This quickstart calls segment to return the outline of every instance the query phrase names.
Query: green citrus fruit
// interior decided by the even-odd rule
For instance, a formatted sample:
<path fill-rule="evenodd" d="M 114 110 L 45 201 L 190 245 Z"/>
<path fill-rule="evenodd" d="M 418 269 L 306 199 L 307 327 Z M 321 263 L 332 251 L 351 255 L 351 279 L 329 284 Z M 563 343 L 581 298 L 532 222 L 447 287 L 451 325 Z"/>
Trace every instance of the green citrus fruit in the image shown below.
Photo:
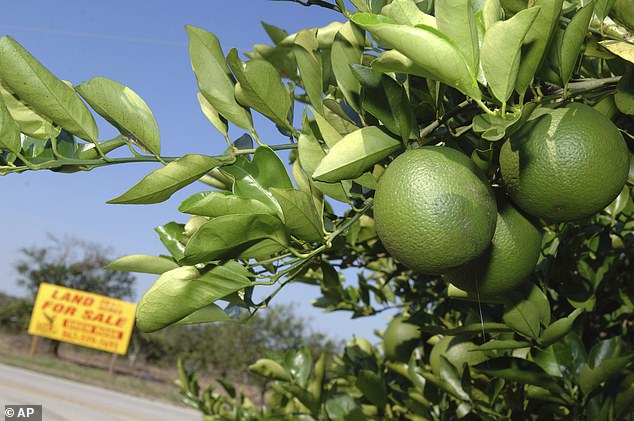
<path fill-rule="evenodd" d="M 417 272 L 436 274 L 461 265 L 483 253 L 489 245 L 495 229 L 496 211 L 495 199 L 487 180 L 473 161 L 458 151 L 444 146 L 432 146 L 408 151 L 397 157 L 388 167 L 378 183 L 375 196 L 374 213 L 377 233 L 387 250 L 394 258 Z"/>
<path fill-rule="evenodd" d="M 439 375 L 440 369 L 441 355 L 445 357 L 457 370 L 461 376 L 466 362 L 470 366 L 474 366 L 488 359 L 486 355 L 483 351 L 476 351 L 477 345 L 460 336 L 444 336 L 440 341 L 436 343 L 432 349 L 430 356 L 430 363 L 433 374 Z"/>
<path fill-rule="evenodd" d="M 508 294 L 522 285 L 534 268 L 540 253 L 542 236 L 540 230 L 530 221 L 510 204 L 503 202 L 498 204 L 498 214 L 495 232 L 490 246 L 483 255 L 458 268 L 451 270 L 445 274 L 445 278 L 454 285 L 463 290 L 476 295 L 489 296 L 500 296 Z"/>
<path fill-rule="evenodd" d="M 405 362 L 409 361 L 410 356 L 414 348 L 419 344 L 421 333 L 417 325 L 405 322 L 402 316 L 396 316 L 390 322 L 383 335 L 383 346 L 386 359 L 391 360 Z"/>
<path fill-rule="evenodd" d="M 621 191 L 627 179 L 629 167 L 629 153 L 626 143 L 616 126 L 601 113 L 586 105 L 574 103 L 559 109 L 543 108 L 535 111 L 525 126 L 503 144 L 500 154 L 500 167 L 504 183 L 513 201 L 523 210 L 532 215 L 556 222 L 569 221 L 590 216 L 607 206 Z"/>

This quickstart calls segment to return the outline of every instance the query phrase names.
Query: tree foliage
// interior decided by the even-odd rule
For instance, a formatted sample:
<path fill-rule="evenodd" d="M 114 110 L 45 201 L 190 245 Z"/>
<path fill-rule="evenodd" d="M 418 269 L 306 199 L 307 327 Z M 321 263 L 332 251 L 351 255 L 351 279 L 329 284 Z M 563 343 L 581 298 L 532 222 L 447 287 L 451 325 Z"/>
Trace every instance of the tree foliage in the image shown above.
<path fill-rule="evenodd" d="M 299 4 L 325 6 L 347 21 L 293 33 L 265 24 L 272 43 L 254 45 L 245 62 L 235 50 L 224 51 L 214 33 L 188 26 L 190 61 L 197 81 L 202 112 L 227 141 L 227 151 L 217 156 L 188 155 L 168 161 L 162 158 L 151 112 L 133 91 L 101 78 L 75 88 L 97 112 L 122 133 L 114 140 L 98 141 L 91 116 L 68 84 L 61 83 L 11 37 L 0 38 L 0 76 L 4 105 L 0 107 L 0 174 L 42 169 L 73 172 L 124 161 L 160 161 L 165 164 L 111 202 L 146 205 L 166 200 L 176 191 L 198 180 L 211 187 L 187 198 L 178 209 L 189 217 L 156 228 L 168 256 L 129 255 L 110 264 L 109 268 L 157 274 L 159 278 L 138 303 L 138 326 L 150 332 L 174 324 L 247 320 L 270 303 L 278 291 L 290 282 L 304 282 L 320 288 L 322 295 L 314 304 L 328 311 L 348 311 L 357 318 L 399 306 L 404 319 L 422 332 L 406 362 L 389 360 L 382 351 L 362 341 L 352 342 L 341 356 L 312 355 L 301 347 L 281 357 L 257 360 L 250 369 L 272 381 L 269 405 L 258 409 L 225 382 L 225 394 L 199 388 L 196 375 L 182 368 L 179 384 L 188 401 L 213 419 L 610 419 L 632 419 L 632 259 L 634 252 L 634 173 L 630 162 L 630 181 L 610 206 L 584 220 L 556 224 L 540 221 L 544 234 L 541 255 L 526 287 L 489 304 L 452 289 L 441 276 L 416 274 L 391 257 L 378 239 L 373 216 L 373 197 L 377 182 L 393 158 L 408 149 L 434 144 L 452 147 L 473 158 L 494 186 L 502 184 L 498 159 L 501 144 L 521 129 L 538 107 L 560 108 L 572 102 L 585 103 L 609 118 L 619 128 L 631 152 L 634 129 L 634 48 L 631 23 L 607 1 L 352 0 L 352 9 L 345 2 L 293 1 Z M 264 146 L 253 123 L 256 111 L 276 125 L 286 143 Z M 127 143 L 135 152 L 133 157 L 113 158 L 106 154 Z M 477 363 L 458 350 L 463 343 L 479 356 Z M 278 151 L 289 150 L 290 175 Z M 261 299 L 255 291 L 273 286 L 273 292 Z M 356 282 L 344 282 L 344 273 L 356 273 Z M 442 343 L 448 349 L 432 353 L 435 343 Z M 13 70 L 28 67 L 28 72 L 16 74 Z"/>
<path fill-rule="evenodd" d="M 255 360 L 273 355 L 282 355 L 289 350 L 305 346 L 313 353 L 330 352 L 339 352 L 340 346 L 322 333 L 312 331 L 309 327 L 309 321 L 300 316 L 297 309 L 291 305 L 274 305 L 265 312 L 259 312 L 247 323 L 229 323 L 176 326 L 152 333 L 137 332 L 132 339 L 132 352 L 137 354 L 147 362 L 167 366 L 174 366 L 179 358 L 183 359 L 189 369 L 246 384 L 265 380 L 249 374 L 244 369 Z"/>
<path fill-rule="evenodd" d="M 95 293 L 121 299 L 133 297 L 136 278 L 131 273 L 119 271 L 110 271 L 103 269 L 111 260 L 111 252 L 100 245 L 72 238 L 57 238 L 49 235 L 49 244 L 45 245 L 28 247 L 20 249 L 21 259 L 16 262 L 14 266 L 18 275 L 17 284 L 27 290 L 31 298 L 35 298 L 40 284 L 44 282 Z"/>

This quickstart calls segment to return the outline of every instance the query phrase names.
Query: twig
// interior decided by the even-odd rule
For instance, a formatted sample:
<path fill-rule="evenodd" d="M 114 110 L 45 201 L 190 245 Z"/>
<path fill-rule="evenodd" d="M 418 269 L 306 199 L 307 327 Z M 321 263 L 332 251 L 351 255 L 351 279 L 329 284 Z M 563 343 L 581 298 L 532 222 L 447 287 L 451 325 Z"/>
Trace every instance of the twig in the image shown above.
<path fill-rule="evenodd" d="M 335 4 L 332 4 L 326 1 L 322 0 L 304 0 L 306 1 L 298 0 L 270 0 L 273 1 L 285 1 L 295 3 L 308 7 L 313 6 L 317 6 L 336 11 L 341 13 L 341 9 Z"/>

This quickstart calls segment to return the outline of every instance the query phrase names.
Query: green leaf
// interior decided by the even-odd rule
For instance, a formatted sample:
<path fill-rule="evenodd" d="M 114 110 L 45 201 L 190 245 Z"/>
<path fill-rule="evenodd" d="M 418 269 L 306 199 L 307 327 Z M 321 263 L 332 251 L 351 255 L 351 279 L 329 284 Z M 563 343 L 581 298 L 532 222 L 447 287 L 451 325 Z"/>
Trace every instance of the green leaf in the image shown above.
<path fill-rule="evenodd" d="M 504 118 L 498 115 L 482 114 L 475 116 L 473 120 L 473 130 L 482 135 L 480 136 L 489 141 L 497 141 L 508 137 L 520 129 L 529 118 L 538 105 L 536 102 L 530 102 L 523 105 L 522 110 L 516 110 L 511 114 L 506 114 Z"/>
<path fill-rule="evenodd" d="M 316 108 L 318 112 L 323 113 L 323 100 L 322 96 L 323 90 L 323 78 L 322 61 L 321 56 L 318 51 L 318 44 L 315 30 L 303 30 L 298 32 L 294 40 L 293 53 L 297 62 L 302 85 L 312 104 Z"/>
<path fill-rule="evenodd" d="M 173 324 L 175 326 L 194 324 L 231 321 L 232 319 L 223 309 L 216 304 L 212 303 L 193 312 Z"/>
<path fill-rule="evenodd" d="M 413 75 L 425 78 L 433 78 L 425 69 L 418 65 L 412 60 L 396 50 L 389 50 L 381 53 L 371 64 L 373 69 L 383 73 L 388 73 L 393 72 Z"/>
<path fill-rule="evenodd" d="M 330 123 L 327 119 L 320 114 L 315 111 L 312 107 L 308 107 L 314 117 L 318 127 L 321 138 L 324 141 L 328 148 L 332 147 L 344 137 L 330 124 Z"/>
<path fill-rule="evenodd" d="M 495 23 L 503 19 L 504 12 L 500 3 L 500 0 L 484 0 L 482 7 L 482 19 L 485 32 L 489 30 Z"/>
<path fill-rule="evenodd" d="M 358 129 L 362 124 L 359 117 L 351 108 L 347 107 L 344 110 L 342 103 L 331 98 L 326 98 L 323 100 L 324 108 L 324 118 L 341 134 L 347 134 Z"/>
<path fill-rule="evenodd" d="M 620 356 L 623 349 L 623 340 L 617 336 L 609 339 L 603 340 L 593 345 L 588 355 L 587 360 L 591 368 L 595 368 L 601 365 L 606 360 Z"/>
<path fill-rule="evenodd" d="M 466 334 L 472 334 L 472 335 L 481 333 L 484 327 L 486 332 L 492 333 L 495 332 L 508 332 L 512 330 L 506 325 L 501 323 L 485 322 L 484 324 L 480 323 L 476 323 L 458 327 L 456 328 L 446 328 L 438 326 L 432 326 L 428 325 L 419 327 L 421 331 L 432 334 L 440 334 L 452 336 Z"/>
<path fill-rule="evenodd" d="M 138 254 L 122 256 L 104 267 L 104 269 L 129 272 L 133 272 L 155 274 L 160 274 L 179 267 L 177 263 L 167 257 Z"/>
<path fill-rule="evenodd" d="M 543 347 L 546 347 L 556 342 L 569 333 L 576 318 L 583 312 L 583 309 L 576 309 L 568 316 L 555 321 L 546 328 L 542 334 L 540 342 Z"/>
<path fill-rule="evenodd" d="M 182 319 L 192 313 L 230 294 L 251 286 L 250 273 L 241 265 L 234 261 L 230 261 L 221 266 L 217 266 L 202 274 L 194 267 L 189 266 L 177 268 L 164 273 L 158 279 L 142 297 L 136 309 L 137 326 L 141 331 L 148 332 L 155 331 L 170 325 Z"/>
<path fill-rule="evenodd" d="M 574 15 L 564 31 L 562 42 L 559 49 L 559 55 L 560 77 L 563 83 L 567 84 L 573 73 L 577 60 L 579 54 L 583 45 L 586 36 L 588 32 L 588 27 L 592 17 L 594 8 L 594 2 L 589 2 Z"/>
<path fill-rule="evenodd" d="M 608 14 L 612 8 L 616 0 L 597 0 L 594 6 L 594 12 L 599 20 L 603 21 Z"/>
<path fill-rule="evenodd" d="M 223 172 L 227 173 L 234 179 L 232 193 L 238 197 L 258 201 L 265 205 L 273 211 L 273 213 L 283 219 L 283 214 L 281 208 L 273 196 L 268 189 L 260 184 L 253 174 L 240 165 L 240 160 L 245 158 L 238 158 L 237 162 L 230 166 L 223 167 Z"/>
<path fill-rule="evenodd" d="M 56 126 L 47 118 L 36 113 L 25 104 L 20 101 L 2 86 L 0 80 L 0 98 L 4 103 L 9 112 L 12 119 L 18 124 L 20 132 L 32 137 L 46 140 L 57 137 L 60 133 L 61 127 Z"/>
<path fill-rule="evenodd" d="M 0 99 L 0 150 L 4 149 L 14 153 L 19 153 L 21 149 L 21 145 L 20 130 L 17 123 L 13 119 L 1 96 Z"/>
<path fill-rule="evenodd" d="M 224 259 L 230 256 L 243 258 L 262 257 L 259 253 L 266 253 L 259 248 L 249 248 L 262 240 L 269 239 L 273 241 L 278 251 L 284 249 L 287 243 L 287 235 L 282 222 L 274 216 L 263 214 L 236 214 L 217 217 L 203 224 L 187 243 L 182 263 L 187 265 L 207 262 Z M 269 241 L 266 245 L 272 245 Z"/>
<path fill-rule="evenodd" d="M 454 299 L 466 301 L 485 303 L 503 304 L 503 303 L 507 302 L 507 298 L 498 296 L 487 296 L 470 291 L 466 291 L 461 289 L 450 283 L 449 284 L 447 290 L 447 297 Z M 476 157 L 478 156 L 477 151 L 474 151 Z M 472 154 L 472 160 L 474 157 Z"/>
<path fill-rule="evenodd" d="M 630 354 L 622 357 L 609 358 L 602 360 L 600 364 L 593 367 L 585 363 L 581 368 L 579 376 L 579 385 L 584 394 L 588 394 L 598 387 L 604 382 L 617 375 L 621 374 L 626 367 L 634 360 L 634 354 Z"/>
<path fill-rule="evenodd" d="M 550 322 L 550 306 L 546 296 L 537 286 L 532 285 L 530 291 L 526 297 L 516 301 L 506 306 L 503 317 L 504 323 L 522 335 L 531 338 L 535 339 L 539 338 L 541 332 L 542 326 L 547 326 Z"/>
<path fill-rule="evenodd" d="M 477 347 L 477 350 L 481 351 L 500 350 L 518 349 L 525 348 L 530 348 L 531 344 L 525 341 L 507 340 L 491 340 Z"/>
<path fill-rule="evenodd" d="M 253 199 L 257 200 L 267 205 L 272 209 L 282 218 L 283 214 L 279 205 L 271 193 L 269 188 L 279 188 L 283 189 L 294 188 L 283 163 L 274 151 L 267 147 L 260 147 L 256 150 L 252 162 L 243 157 L 239 157 L 235 164 L 223 167 L 222 170 L 234 178 L 233 193 L 242 198 Z"/>
<path fill-rule="evenodd" d="M 180 260 L 184 255 L 185 246 L 184 243 L 184 224 L 180 224 L 175 222 L 170 222 L 154 229 L 159 236 L 159 238 L 165 247 L 176 260 Z"/>
<path fill-rule="evenodd" d="M 288 371 L 297 384 L 303 388 L 307 386 L 311 372 L 313 361 L 310 351 L 305 347 L 301 347 L 298 349 L 292 349 L 287 352 L 284 359 L 285 366 L 288 368 Z"/>
<path fill-rule="evenodd" d="M 619 111 L 623 113 L 623 114 L 634 115 L 634 71 L 631 70 L 625 73 L 617 84 L 616 89 L 616 93 L 614 97 L 614 100 Z"/>
<path fill-rule="evenodd" d="M 457 89 L 475 99 L 479 100 L 481 96 L 474 70 L 468 65 L 462 54 L 453 42 L 445 35 L 433 28 L 425 26 L 413 27 L 395 24 L 389 19 L 382 16 L 361 13 L 353 15 L 352 20 L 379 39 L 389 44 L 393 48 L 408 57 L 417 65 L 421 67 L 433 78 Z M 422 44 L 426 48 L 420 48 Z"/>
<path fill-rule="evenodd" d="M 306 125 L 298 140 L 298 145 L 299 159 L 301 166 L 309 178 L 313 176 L 315 170 L 326 154 L 312 132 L 307 132 Z M 348 200 L 348 192 L 352 184 L 348 181 L 332 184 L 318 181 L 314 181 L 315 187 L 325 194 L 336 200 L 346 203 Z"/>
<path fill-rule="evenodd" d="M 464 390 L 461 383 L 460 378 L 460 374 L 458 370 L 445 356 L 441 354 L 440 357 L 439 372 L 439 376 L 441 380 L 445 383 L 446 387 L 450 388 L 453 395 L 458 397 L 462 400 L 467 401 L 470 399 Z"/>
<path fill-rule="evenodd" d="M 227 57 L 227 63 L 238 81 L 235 87 L 235 96 L 240 104 L 254 109 L 262 114 L 281 127 L 292 128 L 287 118 L 288 113 L 291 106 L 291 101 L 287 91 L 282 82 L 276 69 L 271 64 L 264 60 L 251 60 L 245 63 L 240 60 L 236 49 L 231 49 Z"/>
<path fill-rule="evenodd" d="M 626 184 L 622 190 L 620 194 L 616 197 L 612 203 L 605 208 L 605 210 L 612 218 L 616 218 L 627 206 L 629 202 L 630 196 L 630 192 L 629 188 Z"/>
<path fill-rule="evenodd" d="M 316 37 L 318 45 L 321 50 L 330 50 L 337 34 L 344 24 L 335 21 L 330 23 L 323 27 L 317 28 L 317 32 Z"/>
<path fill-rule="evenodd" d="M 401 138 L 403 142 L 407 142 L 413 129 L 417 127 L 416 119 L 405 90 L 399 83 L 387 75 L 383 75 L 368 67 L 358 65 L 352 67 L 356 77 L 361 81 L 364 88 L 362 106 L 367 111 L 379 120 L 390 131 Z"/>
<path fill-rule="evenodd" d="M 237 196 L 230 192 L 222 191 L 205 191 L 194 194 L 181 203 L 178 209 L 181 212 L 194 215 L 206 216 L 212 218 L 226 215 L 258 213 L 269 214 L 275 216 L 276 212 L 267 205 L 257 200 Z"/>
<path fill-rule="evenodd" d="M 123 135 L 131 138 L 134 144 L 138 142 L 139 146 L 155 155 L 160 155 L 160 138 L 158 126 L 152 112 L 143 99 L 130 88 L 115 81 L 102 77 L 96 77 L 87 82 L 82 83 L 74 88 L 97 113 L 116 128 Z"/>
<path fill-rule="evenodd" d="M 564 391 L 553 379 L 536 364 L 528 360 L 512 357 L 501 357 L 488 360 L 473 367 L 473 369 L 490 376 L 520 383 L 538 386 L 548 390 L 557 395 L 563 395 Z"/>
<path fill-rule="evenodd" d="M 251 171 L 260 184 L 266 188 L 292 188 L 293 186 L 285 166 L 279 156 L 270 147 L 262 146 L 257 148 L 252 160 Z"/>
<path fill-rule="evenodd" d="M 196 95 L 203 113 L 212 125 L 228 140 L 228 124 L 226 119 L 222 116 L 219 113 L 199 91 Z"/>
<path fill-rule="evenodd" d="M 276 380 L 287 381 L 291 381 L 292 379 L 290 375 L 282 365 L 273 360 L 269 359 L 258 359 L 254 364 L 250 365 L 248 369 L 252 372 L 264 377 Z"/>
<path fill-rule="evenodd" d="M 261 23 L 267 34 L 273 43 L 277 45 L 288 36 L 288 32 L 285 30 L 265 22 L 261 22 Z"/>
<path fill-rule="evenodd" d="M 38 163 L 55 159 L 53 155 L 50 141 L 33 138 L 26 136 L 20 136 L 20 140 L 22 152 L 20 153 L 32 163 Z"/>
<path fill-rule="evenodd" d="M 240 127 L 249 131 L 254 131 L 250 112 L 237 103 L 234 92 L 234 86 L 229 69 L 226 64 L 223 52 L 217 37 L 213 34 L 196 27 L 187 25 L 186 29 L 189 37 L 189 51 L 191 63 L 201 93 L 218 113 L 231 122 Z"/>
<path fill-rule="evenodd" d="M 559 75 L 563 83 L 568 83 L 577 62 L 577 58 L 587 34 L 594 7 L 594 2 L 590 2 L 577 11 L 566 28 L 559 52 Z"/>
<path fill-rule="evenodd" d="M 313 397 L 316 402 L 321 402 L 321 399 L 323 391 L 323 385 L 326 372 L 327 360 L 327 355 L 325 351 L 322 351 L 314 366 L 313 370 L 313 374 L 308 384 L 306 389 Z"/>
<path fill-rule="evenodd" d="M 282 189 L 272 188 L 271 191 L 277 200 L 282 209 L 284 214 L 285 226 L 290 233 L 303 240 L 310 242 L 316 242 L 323 241 L 324 231 L 323 222 L 310 195 L 302 191 L 291 189 Z"/>
<path fill-rule="evenodd" d="M 366 369 L 361 369 L 357 375 L 356 386 L 367 399 L 378 408 L 383 408 L 387 403 L 387 390 L 380 374 Z"/>
<path fill-rule="evenodd" d="M 332 45 L 330 61 L 332 66 L 332 70 L 339 88 L 349 104 L 358 112 L 360 108 L 359 101 L 360 85 L 350 70 L 350 64 L 361 64 L 365 42 L 365 36 L 364 32 L 351 22 L 346 22 L 338 32 Z"/>
<path fill-rule="evenodd" d="M 533 0 L 532 5 L 541 7 L 535 20 L 524 40 L 525 47 L 523 49 L 520 65 L 515 85 L 516 91 L 523 97 L 534 76 L 543 63 L 555 29 L 558 23 L 563 3 L 563 0 Z"/>
<path fill-rule="evenodd" d="M 428 382 L 432 384 L 442 391 L 445 392 L 463 402 L 465 395 L 460 394 L 455 388 L 451 386 L 445 381 L 430 372 L 421 372 L 420 375 Z M 444 357 L 440 359 L 446 359 Z"/>
<path fill-rule="evenodd" d="M 172 194 L 199 179 L 214 168 L 224 163 L 214 157 L 192 154 L 181 157 L 154 171 L 146 176 L 137 184 L 120 196 L 107 202 L 113 204 L 146 204 L 159 203 L 168 199 Z"/>
<path fill-rule="evenodd" d="M 351 396 L 348 394 L 338 393 L 330 396 L 324 405 L 327 414 L 330 420 L 335 421 L 361 421 L 366 419 L 362 411 L 361 405 Z"/>
<path fill-rule="evenodd" d="M 370 126 L 358 130 L 347 135 L 332 147 L 316 169 L 312 177 L 317 181 L 334 182 L 358 177 L 379 161 L 400 148 L 401 143 L 383 132 L 378 127 Z"/>
<path fill-rule="evenodd" d="M 472 72 L 476 73 L 479 66 L 479 57 L 480 49 L 475 17 L 472 8 L 472 0 L 442 0 L 435 3 L 435 12 L 438 30 L 444 34 L 454 43 L 465 58 Z"/>
<path fill-rule="evenodd" d="M 499 21 L 494 24 L 486 31 L 483 42 L 481 56 L 483 71 L 492 92 L 501 103 L 505 103 L 510 97 L 515 86 L 520 65 L 522 45 L 540 10 L 539 6 L 521 11 L 506 21 Z"/>
<path fill-rule="evenodd" d="M 86 106 L 81 100 L 72 87 L 57 78 L 17 42 L 9 36 L 2 36 L 0 40 L 0 79 L 6 88 L 34 110 L 73 134 L 83 139 L 93 142 L 97 142 L 98 130 L 94 118 Z"/>
<path fill-rule="evenodd" d="M 556 351 L 555 346 L 549 346 L 543 350 L 537 349 L 531 350 L 531 354 L 532 360 L 551 376 L 560 377 L 564 377 L 564 372 L 568 369 L 563 363 L 563 361 L 559 361 L 560 355 Z"/>
<path fill-rule="evenodd" d="M 381 14 L 388 17 L 397 23 L 410 26 L 423 25 L 430 26 L 435 28 L 437 27 L 436 18 L 421 11 L 414 0 L 392 0 L 392 2 L 382 8 Z"/>

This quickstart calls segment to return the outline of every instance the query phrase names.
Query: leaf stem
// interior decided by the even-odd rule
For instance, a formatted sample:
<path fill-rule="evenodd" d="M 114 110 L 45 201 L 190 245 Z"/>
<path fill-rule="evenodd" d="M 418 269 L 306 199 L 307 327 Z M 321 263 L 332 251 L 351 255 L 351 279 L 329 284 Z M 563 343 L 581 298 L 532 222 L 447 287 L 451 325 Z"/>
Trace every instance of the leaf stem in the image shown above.
<path fill-rule="evenodd" d="M 474 102 L 486 113 L 490 115 L 496 115 L 496 113 L 487 107 L 485 103 L 483 101 L 473 98 Z"/>
<path fill-rule="evenodd" d="M 351 218 L 339 227 L 334 231 L 327 237 L 325 246 L 329 249 L 332 245 L 332 241 L 335 239 L 353 225 L 363 215 L 372 208 L 373 204 L 374 204 L 372 199 L 370 199 L 363 208 L 359 211 Z"/>
<path fill-rule="evenodd" d="M 266 282 L 258 282 L 251 284 L 254 286 L 269 286 L 273 285 L 286 275 L 290 274 L 294 271 L 301 269 L 302 266 L 309 264 L 312 259 L 325 250 L 332 246 L 332 241 L 344 232 L 351 226 L 364 214 L 373 206 L 373 201 L 369 201 L 362 209 L 351 218 L 344 223 L 328 236 L 326 243 L 322 245 L 306 255 L 305 257 L 299 259 L 289 267 L 278 273 Z M 256 308 L 266 307 L 268 304 L 282 288 L 294 279 L 294 276 L 291 276 L 285 280 L 267 297 L 258 304 L 254 304 Z"/>
<path fill-rule="evenodd" d="M 249 132 L 256 141 L 259 146 L 266 146 L 266 145 L 262 143 L 255 129 L 254 129 Z"/>

